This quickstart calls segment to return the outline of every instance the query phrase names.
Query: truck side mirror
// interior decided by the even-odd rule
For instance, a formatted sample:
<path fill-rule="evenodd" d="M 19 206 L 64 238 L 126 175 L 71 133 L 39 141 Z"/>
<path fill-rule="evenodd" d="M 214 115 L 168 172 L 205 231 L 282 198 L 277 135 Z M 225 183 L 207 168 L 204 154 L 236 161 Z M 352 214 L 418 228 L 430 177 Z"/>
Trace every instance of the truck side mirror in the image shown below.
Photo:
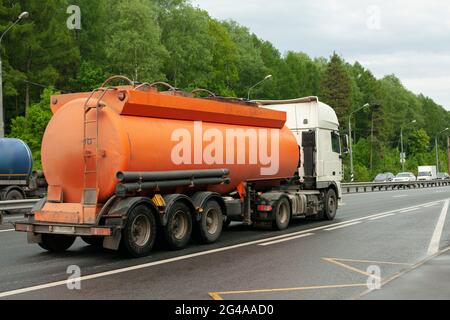
<path fill-rule="evenodd" d="M 342 140 L 343 146 L 342 151 L 344 154 L 348 154 L 349 152 L 349 137 L 346 133 L 343 137 L 343 142 Z"/>

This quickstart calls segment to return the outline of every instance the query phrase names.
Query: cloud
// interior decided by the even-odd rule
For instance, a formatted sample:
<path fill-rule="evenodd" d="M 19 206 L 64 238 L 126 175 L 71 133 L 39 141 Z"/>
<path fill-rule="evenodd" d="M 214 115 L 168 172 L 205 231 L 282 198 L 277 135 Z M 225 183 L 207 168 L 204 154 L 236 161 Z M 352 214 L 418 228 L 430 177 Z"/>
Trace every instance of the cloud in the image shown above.
<path fill-rule="evenodd" d="M 334 50 L 350 61 L 358 60 L 380 77 L 386 74 L 396 74 L 409 89 L 417 93 L 421 92 L 450 109 L 450 98 L 448 92 L 450 88 L 450 5 L 447 1 L 433 0 L 424 1 L 412 0 L 395 0 L 391 1 L 323 0 L 308 1 L 294 0 L 267 1 L 255 0 L 193 0 L 192 3 L 206 10 L 214 17 L 220 19 L 232 19 L 247 27 L 261 38 L 271 41 L 282 52 L 292 50 L 305 52 L 312 56 L 330 56 Z"/>

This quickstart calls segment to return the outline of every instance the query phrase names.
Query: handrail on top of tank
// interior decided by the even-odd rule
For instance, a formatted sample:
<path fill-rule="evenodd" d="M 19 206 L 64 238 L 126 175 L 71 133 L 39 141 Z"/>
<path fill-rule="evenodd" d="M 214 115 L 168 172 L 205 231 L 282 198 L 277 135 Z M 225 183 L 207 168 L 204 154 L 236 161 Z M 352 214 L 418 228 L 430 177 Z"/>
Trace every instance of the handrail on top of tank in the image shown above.
<path fill-rule="evenodd" d="M 213 92 L 209 90 L 202 88 L 197 88 L 193 90 L 192 89 L 191 94 L 203 93 L 202 92 L 204 93 L 208 93 L 210 97 L 216 97 L 217 95 Z"/>
<path fill-rule="evenodd" d="M 120 75 L 115 75 L 110 77 L 102 84 L 101 88 L 104 88 L 107 84 L 113 80 L 118 79 L 127 81 L 131 86 L 134 86 L 134 82 L 130 79 L 127 77 Z"/>
<path fill-rule="evenodd" d="M 177 89 L 171 85 L 165 82 L 161 82 L 162 81 L 158 82 L 155 82 L 149 85 L 147 85 L 151 88 L 156 87 L 154 86 L 161 85 L 166 87 L 170 90 L 168 91 L 177 91 Z"/>

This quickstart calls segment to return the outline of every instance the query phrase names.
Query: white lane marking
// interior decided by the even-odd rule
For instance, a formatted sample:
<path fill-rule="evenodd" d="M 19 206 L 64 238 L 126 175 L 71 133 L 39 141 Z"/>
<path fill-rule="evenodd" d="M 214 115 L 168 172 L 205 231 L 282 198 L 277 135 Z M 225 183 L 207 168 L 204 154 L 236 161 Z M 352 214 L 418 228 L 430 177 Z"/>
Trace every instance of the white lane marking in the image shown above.
<path fill-rule="evenodd" d="M 0 230 L 0 233 L 8 232 L 15 231 L 15 229 L 8 229 L 4 230 Z"/>
<path fill-rule="evenodd" d="M 449 206 L 450 200 L 446 200 L 444 204 L 440 215 L 437 223 L 431 240 L 428 248 L 428 252 L 427 252 L 430 256 L 435 254 L 439 251 L 439 247 L 442 234 Z"/>
<path fill-rule="evenodd" d="M 415 207 L 417 208 L 413 208 L 405 210 L 400 211 L 400 213 L 406 213 L 419 210 L 421 208 L 419 207 Z"/>
<path fill-rule="evenodd" d="M 427 208 L 437 205 L 437 203 L 433 203 L 433 204 L 424 205 L 421 207 L 426 208 Z"/>
<path fill-rule="evenodd" d="M 206 251 L 191 254 L 153 262 L 113 270 L 80 277 L 75 279 L 70 279 L 71 283 L 74 281 L 83 281 L 95 279 L 117 274 L 148 268 L 154 266 L 161 265 L 184 260 L 215 253 L 223 252 L 238 248 L 244 247 L 287 237 L 291 237 L 295 235 L 303 234 L 325 229 L 333 226 L 344 225 L 354 222 L 365 220 L 375 217 L 385 215 L 390 213 L 397 212 L 402 209 L 397 209 L 364 217 L 352 219 L 350 220 L 319 227 L 309 229 L 288 234 L 253 241 Z M 11 296 L 34 291 L 60 286 L 67 284 L 67 280 L 53 282 L 4 292 L 0 292 L 0 298 Z M 430 204 L 431 203 L 426 203 L 423 205 Z"/>
<path fill-rule="evenodd" d="M 326 231 L 331 231 L 347 227 L 355 225 L 362 223 L 361 221 L 355 221 L 357 222 L 350 223 L 343 225 L 335 227 L 324 229 Z"/>
<path fill-rule="evenodd" d="M 310 236 L 314 235 L 314 233 L 306 233 L 308 234 L 297 235 L 299 236 L 290 237 L 279 240 L 268 242 L 260 244 L 258 245 L 261 246 L 267 246 L 280 243 L 283 242 L 293 240 Z"/>
<path fill-rule="evenodd" d="M 388 214 L 381 216 L 369 219 L 371 221 L 372 221 L 388 217 L 396 215 L 396 213 L 390 213 L 392 214 Z"/>
<path fill-rule="evenodd" d="M 395 195 L 397 196 L 393 196 L 393 198 L 400 198 L 407 197 L 410 195 Z"/>

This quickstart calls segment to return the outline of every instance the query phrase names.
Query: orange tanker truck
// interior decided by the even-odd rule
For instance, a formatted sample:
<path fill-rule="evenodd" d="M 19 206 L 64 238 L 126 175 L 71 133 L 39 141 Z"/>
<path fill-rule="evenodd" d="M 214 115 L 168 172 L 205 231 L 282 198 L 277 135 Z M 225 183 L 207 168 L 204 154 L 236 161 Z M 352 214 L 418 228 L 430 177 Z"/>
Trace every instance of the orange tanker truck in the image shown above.
<path fill-rule="evenodd" d="M 316 216 L 323 219 L 334 219 L 341 193 L 340 183 L 342 170 L 338 119 L 333 110 L 313 97 L 284 101 L 248 101 L 240 99 L 217 97 L 211 94 L 204 98 L 204 90 L 196 90 L 191 93 L 182 92 L 164 83 L 134 85 L 133 81 L 124 86 L 108 86 L 111 77 L 101 88 L 89 93 L 63 94 L 51 98 L 52 117 L 46 129 L 42 143 L 42 165 L 48 184 L 47 197 L 41 200 L 26 216 L 26 221 L 15 223 L 15 230 L 28 233 L 28 243 L 35 243 L 52 252 L 66 251 L 79 235 L 88 244 L 123 251 L 134 258 L 149 255 L 156 241 L 164 241 L 170 249 L 182 249 L 194 238 L 200 243 L 211 243 L 218 240 L 224 228 L 232 221 L 242 221 L 248 225 L 286 229 L 293 217 Z"/>

